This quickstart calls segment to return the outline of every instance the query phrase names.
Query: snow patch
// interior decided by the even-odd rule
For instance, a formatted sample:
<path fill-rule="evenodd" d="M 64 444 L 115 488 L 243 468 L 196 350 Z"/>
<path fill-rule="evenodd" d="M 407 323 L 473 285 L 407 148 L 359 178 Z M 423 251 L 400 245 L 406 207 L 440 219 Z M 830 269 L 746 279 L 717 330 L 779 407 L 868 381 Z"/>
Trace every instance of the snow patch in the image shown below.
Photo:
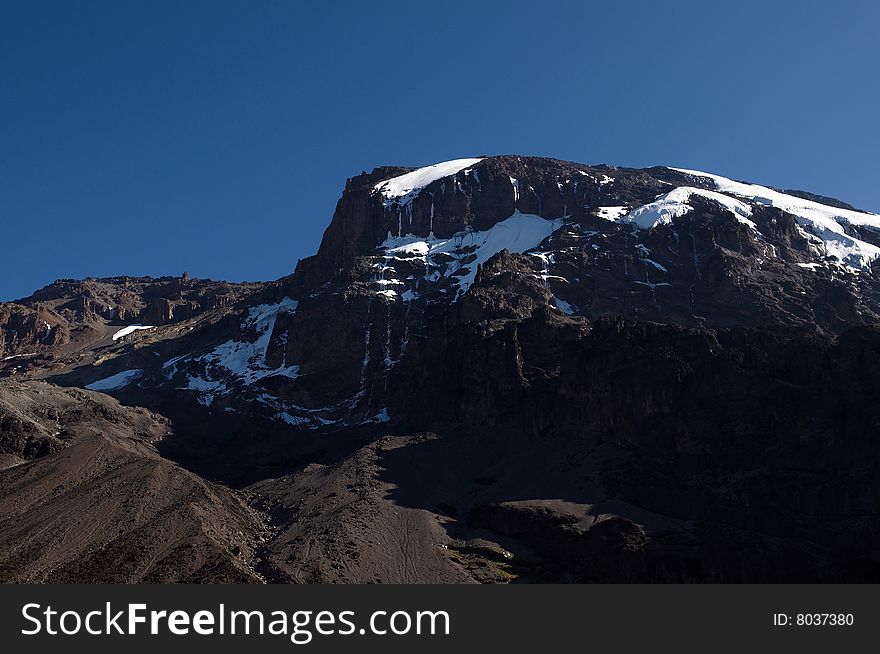
<path fill-rule="evenodd" d="M 2 361 L 6 361 L 11 360 L 18 358 L 25 358 L 32 357 L 37 355 L 37 353 L 26 353 L 24 354 L 17 354 L 3 357 Z"/>
<path fill-rule="evenodd" d="M 474 283 L 478 266 L 483 264 L 503 249 L 513 253 L 522 253 L 535 248 L 544 240 L 564 224 L 564 219 L 549 220 L 533 214 L 522 214 L 517 209 L 512 216 L 484 231 L 470 231 L 460 232 L 447 239 L 408 235 L 401 237 L 389 236 L 381 246 L 387 258 L 410 259 L 414 257 L 422 258 L 428 270 L 438 267 L 435 260 L 443 256 L 451 259 L 445 270 L 444 277 L 457 277 L 457 284 L 463 293 Z M 425 281 L 438 281 L 440 277 L 436 270 L 425 275 Z M 394 291 L 379 291 L 390 298 Z"/>
<path fill-rule="evenodd" d="M 134 324 L 126 327 L 114 333 L 111 340 L 115 341 L 128 335 L 138 330 L 151 329 L 154 327 L 152 326 L 142 325 L 138 324 Z"/>
<path fill-rule="evenodd" d="M 193 360 L 204 365 L 205 371 L 204 376 L 188 374 L 185 389 L 198 391 L 206 401 L 208 407 L 215 396 L 228 393 L 230 384 L 239 383 L 247 385 L 253 384 L 264 378 L 278 375 L 294 378 L 298 377 L 299 367 L 295 365 L 288 365 L 284 362 L 278 367 L 272 367 L 266 361 L 266 353 L 273 334 L 278 314 L 295 312 L 297 301 L 286 298 L 279 303 L 260 305 L 250 308 L 248 317 L 242 322 L 241 329 L 246 330 L 254 329 L 258 336 L 254 342 L 230 340 L 218 346 L 208 353 Z M 188 355 L 167 361 L 164 367 L 172 367 Z"/>
<path fill-rule="evenodd" d="M 259 335 L 255 342 L 239 341 L 228 341 L 220 345 L 211 352 L 198 358 L 210 367 L 220 368 L 249 385 L 267 376 L 282 375 L 296 378 L 299 366 L 282 366 L 274 369 L 267 364 L 265 358 L 277 316 L 281 313 L 294 311 L 297 305 L 296 301 L 285 298 L 281 303 L 260 305 L 250 309 L 248 319 L 243 322 L 242 329 L 253 328 Z"/>
<path fill-rule="evenodd" d="M 102 391 L 117 390 L 129 385 L 141 377 L 144 371 L 141 369 L 126 370 L 111 376 L 91 383 L 85 386 L 86 389 L 97 391 Z"/>
<path fill-rule="evenodd" d="M 423 188 L 440 179 L 454 175 L 480 162 L 483 158 L 463 158 L 434 164 L 379 183 L 374 187 L 374 191 L 383 194 L 386 206 L 392 204 L 405 205 L 411 203 Z"/>
<path fill-rule="evenodd" d="M 554 305 L 561 311 L 567 315 L 574 315 L 576 311 L 572 305 L 566 301 L 554 296 L 553 299 Z"/>
<path fill-rule="evenodd" d="M 690 212 L 693 208 L 688 202 L 694 194 L 713 201 L 719 204 L 725 209 L 733 214 L 740 221 L 756 230 L 756 225 L 750 220 L 751 212 L 751 207 L 745 203 L 718 192 L 683 186 L 675 189 L 661 196 L 653 202 L 633 210 L 619 218 L 618 222 L 629 223 L 640 229 L 651 229 L 659 225 L 670 224 L 673 220 Z"/>
<path fill-rule="evenodd" d="M 185 354 L 180 356 L 173 358 L 163 363 L 162 368 L 166 369 L 170 368 L 176 364 L 191 356 L 190 354 Z"/>
<path fill-rule="evenodd" d="M 597 208 L 597 216 L 610 221 L 618 221 L 629 211 L 629 207 L 625 206 L 603 206 Z"/>
<path fill-rule="evenodd" d="M 759 185 L 734 181 L 721 176 L 694 170 L 679 168 L 671 168 L 679 172 L 710 179 L 720 192 L 748 199 L 754 203 L 778 208 L 794 216 L 800 225 L 808 229 L 821 240 L 826 254 L 853 268 L 867 269 L 872 261 L 880 257 L 880 248 L 847 234 L 845 228 L 847 224 L 880 230 L 880 215 L 838 208 L 790 195 Z"/>
<path fill-rule="evenodd" d="M 381 409 L 378 413 L 373 416 L 366 419 L 360 424 L 375 423 L 385 423 L 390 422 L 391 418 L 389 413 L 387 407 Z"/>

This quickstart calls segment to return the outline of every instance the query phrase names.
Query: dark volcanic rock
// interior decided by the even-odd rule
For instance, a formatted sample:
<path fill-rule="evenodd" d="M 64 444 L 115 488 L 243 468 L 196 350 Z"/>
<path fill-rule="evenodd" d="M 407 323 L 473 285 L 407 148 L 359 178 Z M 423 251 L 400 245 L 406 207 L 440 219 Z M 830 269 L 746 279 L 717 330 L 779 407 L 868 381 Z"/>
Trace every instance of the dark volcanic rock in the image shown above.
<path fill-rule="evenodd" d="M 413 169 L 387 166 L 349 179 L 318 251 L 276 284 L 233 284 L 180 277 L 59 281 L 18 303 L 0 305 L 0 355 L 37 354 L 20 374 L 44 374 L 58 364 L 57 382 L 82 385 L 132 372 L 132 381 L 108 390 L 124 401 L 162 411 L 176 427 L 161 451 L 201 474 L 263 494 L 257 504 L 274 516 L 287 540 L 269 543 L 269 564 L 281 580 L 314 581 L 866 581 L 880 579 L 879 531 L 880 342 L 879 222 L 839 201 L 793 191 L 790 198 L 822 203 L 826 223 L 813 223 L 792 205 L 719 193 L 712 179 L 660 167 L 640 170 L 514 156 L 488 157 L 404 195 L 386 196 L 378 185 Z M 7 454 L 21 459 L 53 454 L 67 442 L 9 417 L 0 419 Z M 110 343 L 114 326 L 134 322 L 163 327 Z M 92 358 L 74 361 L 64 348 L 87 350 Z M 421 577 L 412 562 L 422 555 L 430 564 Z"/>

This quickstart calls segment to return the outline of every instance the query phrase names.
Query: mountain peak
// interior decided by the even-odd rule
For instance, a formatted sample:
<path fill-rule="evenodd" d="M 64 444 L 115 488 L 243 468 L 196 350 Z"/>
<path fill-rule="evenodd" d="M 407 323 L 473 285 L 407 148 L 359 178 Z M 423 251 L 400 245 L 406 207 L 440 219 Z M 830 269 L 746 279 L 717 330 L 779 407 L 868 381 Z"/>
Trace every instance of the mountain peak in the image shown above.
<path fill-rule="evenodd" d="M 97 279 L 59 282 L 19 302 L 0 305 L 0 375 L 85 388 L 164 415 L 172 423 L 158 447 L 161 455 L 205 477 L 247 489 L 257 509 L 271 513 L 277 529 L 263 551 L 280 580 L 401 581 L 492 581 L 512 572 L 528 580 L 756 580 L 756 569 L 782 581 L 877 573 L 870 547 L 851 537 L 844 558 L 826 547 L 848 529 L 878 530 L 870 461 L 876 443 L 880 299 L 878 217 L 835 203 L 689 169 L 658 167 L 639 169 L 507 155 L 460 159 L 419 168 L 385 166 L 349 179 L 316 255 L 301 261 L 290 278 L 259 284 L 230 284 L 181 277 Z M 13 427 L 5 441 L 11 463 L 43 480 L 42 450 L 68 447 L 53 425 L 72 430 L 70 452 L 90 452 L 70 404 L 79 397 L 11 384 L 0 388 L 0 421 Z M 220 558 L 232 573 L 257 578 L 250 557 L 261 528 L 225 493 L 206 508 L 249 537 L 227 539 L 240 555 Z M 429 570 L 414 569 L 389 554 L 375 559 L 369 544 L 393 538 L 401 528 Z M 139 415 L 108 446 L 139 442 Z M 86 420 L 98 428 L 112 406 L 98 400 Z M 23 411 L 24 396 L 62 407 Z M 348 548 L 371 554 L 339 568 Z M 166 468 L 141 447 L 137 460 Z M 32 439 L 31 416 L 40 415 L 41 437 Z M 716 546 L 736 534 L 737 552 Z"/>

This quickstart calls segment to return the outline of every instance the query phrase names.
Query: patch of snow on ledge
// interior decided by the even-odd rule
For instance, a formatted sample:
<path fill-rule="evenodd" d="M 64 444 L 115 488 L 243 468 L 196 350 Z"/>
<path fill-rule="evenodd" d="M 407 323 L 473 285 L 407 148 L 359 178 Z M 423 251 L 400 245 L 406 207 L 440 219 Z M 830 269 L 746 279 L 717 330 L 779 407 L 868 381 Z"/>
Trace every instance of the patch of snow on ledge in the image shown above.
<path fill-rule="evenodd" d="M 106 378 L 94 382 L 85 386 L 86 389 L 97 391 L 102 391 L 117 390 L 127 386 L 141 377 L 143 374 L 143 369 L 133 369 L 131 370 L 126 370 Z"/>
<path fill-rule="evenodd" d="M 123 328 L 113 334 L 112 339 L 115 341 L 128 335 L 138 330 L 151 329 L 153 328 L 153 326 L 134 324 Z"/>
<path fill-rule="evenodd" d="M 549 220 L 535 214 L 525 214 L 515 211 L 513 215 L 484 231 L 472 231 L 460 232 L 447 239 L 408 235 L 401 237 L 389 236 L 381 246 L 389 257 L 411 258 L 416 257 L 424 259 L 427 265 L 432 257 L 443 254 L 456 258 L 461 251 L 469 253 L 461 258 L 475 258 L 467 263 L 453 266 L 445 276 L 457 276 L 460 290 L 465 291 L 474 283 L 478 266 L 483 264 L 500 251 L 505 249 L 512 253 L 522 253 L 535 248 L 544 240 L 564 224 L 564 219 Z M 461 269 L 468 269 L 464 275 L 456 275 Z"/>
<path fill-rule="evenodd" d="M 374 187 L 374 191 L 381 193 L 385 199 L 386 203 L 395 202 L 399 204 L 408 204 L 425 187 L 438 180 L 455 174 L 480 162 L 483 158 L 466 158 L 448 161 L 421 168 L 397 177 L 381 182 Z"/>
<path fill-rule="evenodd" d="M 2 361 L 7 361 L 19 358 L 25 358 L 32 357 L 37 355 L 37 353 L 26 353 L 24 354 L 18 354 L 7 356 L 2 358 Z"/>
<path fill-rule="evenodd" d="M 597 208 L 597 216 L 610 221 L 617 221 L 629 211 L 629 207 L 625 206 L 601 206 Z"/>
<path fill-rule="evenodd" d="M 295 365 L 287 365 L 285 361 L 278 367 L 273 367 L 266 362 L 266 354 L 273 334 L 277 315 L 284 313 L 294 313 L 298 302 L 286 297 L 280 302 L 275 304 L 264 304 L 250 308 L 248 316 L 241 324 L 242 330 L 254 330 L 258 337 L 252 342 L 245 340 L 228 340 L 207 353 L 193 360 L 198 363 L 202 363 L 206 369 L 202 377 L 187 372 L 187 383 L 184 389 L 197 391 L 201 394 L 198 401 L 209 407 L 215 396 L 228 394 L 231 390 L 231 384 L 238 383 L 250 385 L 270 376 L 298 377 L 299 367 Z M 180 357 L 164 364 L 170 366 L 187 357 Z"/>
<path fill-rule="evenodd" d="M 554 296 L 553 300 L 555 307 L 567 315 L 574 315 L 576 312 L 575 308 L 568 302 L 559 298 Z"/>
<path fill-rule="evenodd" d="M 668 193 L 661 196 L 653 202 L 633 210 L 619 218 L 618 222 L 629 223 L 640 229 L 650 229 L 657 226 L 671 223 L 673 219 L 689 213 L 694 208 L 687 203 L 694 194 L 716 202 L 728 211 L 734 214 L 739 221 L 749 225 L 752 229 L 757 229 L 755 224 L 749 218 L 752 212 L 749 205 L 721 193 L 690 187 L 683 186 L 676 188 Z"/>
<path fill-rule="evenodd" d="M 297 308 L 297 302 L 286 297 L 281 303 L 260 305 L 250 308 L 248 317 L 242 324 L 242 329 L 252 328 L 260 335 L 254 342 L 230 340 L 218 346 L 211 352 L 197 359 L 205 362 L 209 367 L 214 366 L 224 370 L 248 385 L 265 377 L 279 375 L 295 378 L 298 373 L 298 366 L 283 365 L 275 369 L 266 363 L 266 354 L 274 329 L 276 317 L 281 313 L 292 313 Z"/>

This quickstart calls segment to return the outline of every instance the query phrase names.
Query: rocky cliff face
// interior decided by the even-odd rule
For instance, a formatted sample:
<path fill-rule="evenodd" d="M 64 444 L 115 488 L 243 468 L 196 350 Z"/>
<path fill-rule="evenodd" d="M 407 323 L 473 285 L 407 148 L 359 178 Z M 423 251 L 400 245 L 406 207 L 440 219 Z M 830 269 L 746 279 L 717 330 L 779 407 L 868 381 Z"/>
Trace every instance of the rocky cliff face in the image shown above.
<path fill-rule="evenodd" d="M 528 368 L 515 374 L 524 379 L 536 370 L 523 360 L 532 356 L 550 367 L 557 332 L 587 333 L 592 322 L 606 317 L 708 329 L 791 327 L 835 335 L 855 326 L 874 325 L 880 318 L 875 271 L 880 234 L 876 217 L 710 176 L 664 168 L 637 170 L 587 166 L 545 159 L 500 157 L 460 161 L 405 173 L 398 169 L 380 169 L 350 180 L 316 257 L 301 262 L 282 290 L 300 303 L 282 342 L 269 344 L 269 355 L 297 365 L 304 374 L 288 383 L 284 392 L 311 411 L 342 403 L 364 420 L 385 410 L 389 393 L 408 392 L 412 380 L 444 378 L 467 345 L 461 341 L 471 331 L 494 380 L 501 369 Z M 500 341 L 511 360 L 505 365 L 483 349 Z M 523 324 L 535 330 L 524 345 L 517 340 Z M 475 372 L 473 362 L 466 363 L 464 376 Z"/>
<path fill-rule="evenodd" d="M 880 351 L 880 218 L 838 201 L 798 191 L 783 192 L 695 171 L 660 168 L 638 170 L 525 157 L 489 157 L 451 161 L 422 169 L 382 168 L 349 179 L 318 252 L 279 282 L 247 286 L 185 280 L 88 281 L 88 293 L 55 285 L 6 310 L 0 322 L 32 320 L 22 331 L 39 337 L 38 320 L 69 325 L 50 338 L 75 341 L 74 323 L 136 322 L 157 326 L 92 348 L 93 359 L 68 364 L 50 376 L 57 383 L 90 387 L 165 414 L 176 427 L 161 452 L 201 474 L 252 490 L 255 506 L 273 517 L 279 536 L 267 545 L 264 566 L 275 580 L 417 581 L 413 558 L 430 561 L 421 580 L 688 581 L 877 580 L 880 576 L 877 509 L 879 412 L 873 408 Z M 397 561 L 372 548 L 406 531 L 412 532 Z M 322 552 L 318 561 L 300 562 L 303 552 Z M 50 374 L 37 362 L 25 374 Z M 95 306 L 115 307 L 112 317 Z"/>

